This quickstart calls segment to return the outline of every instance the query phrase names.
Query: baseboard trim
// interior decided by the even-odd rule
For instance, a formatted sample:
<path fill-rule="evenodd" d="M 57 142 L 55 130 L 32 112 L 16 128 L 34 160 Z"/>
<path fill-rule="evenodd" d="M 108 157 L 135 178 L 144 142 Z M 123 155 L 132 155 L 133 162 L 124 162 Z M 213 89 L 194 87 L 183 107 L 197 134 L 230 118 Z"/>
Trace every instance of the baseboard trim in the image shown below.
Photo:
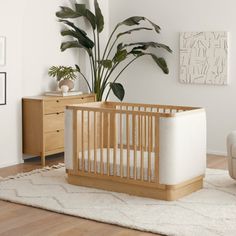
<path fill-rule="evenodd" d="M 0 164 L 0 168 L 3 168 L 16 165 L 23 163 L 23 160 L 18 162 L 13 162 Z"/>
<path fill-rule="evenodd" d="M 207 154 L 216 155 L 223 156 L 227 156 L 227 152 L 221 151 L 208 150 L 207 153 Z"/>

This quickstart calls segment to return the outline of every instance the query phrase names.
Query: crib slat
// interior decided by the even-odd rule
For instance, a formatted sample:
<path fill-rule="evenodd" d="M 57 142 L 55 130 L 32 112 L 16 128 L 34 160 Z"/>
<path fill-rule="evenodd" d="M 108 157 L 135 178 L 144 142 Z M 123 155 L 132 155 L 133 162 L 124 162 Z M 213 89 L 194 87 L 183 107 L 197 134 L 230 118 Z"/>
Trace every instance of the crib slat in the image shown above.
<path fill-rule="evenodd" d="M 97 119 L 96 112 L 94 112 L 94 172 L 96 175 L 97 171 Z"/>
<path fill-rule="evenodd" d="M 159 116 L 156 115 L 155 118 L 155 179 L 158 184 L 159 181 Z"/>
<path fill-rule="evenodd" d="M 139 115 L 139 141 L 140 147 L 141 159 L 141 163 L 140 167 L 141 166 L 140 170 L 141 174 L 141 178 L 142 182 L 144 178 L 144 157 L 143 146 L 142 142 L 143 138 L 142 137 L 143 133 L 142 135 L 143 125 L 143 119 L 142 115 Z"/>
<path fill-rule="evenodd" d="M 152 139 L 152 116 L 149 116 L 148 119 L 148 180 L 150 183 L 151 177 L 151 157 L 152 143 L 151 145 Z"/>
<path fill-rule="evenodd" d="M 136 138 L 136 116 L 137 115 L 133 114 L 132 129 L 133 127 L 132 131 L 133 129 L 133 144 L 134 156 L 134 160 L 133 175 L 134 175 L 133 178 L 136 179 L 137 179 L 137 153 Z"/>
<path fill-rule="evenodd" d="M 78 118 L 78 114 L 77 110 L 74 110 L 73 113 L 73 169 L 76 173 L 79 168 L 78 161 L 78 136 L 77 138 L 78 132 L 77 134 L 78 130 L 78 124 L 77 122 Z"/>
<path fill-rule="evenodd" d="M 141 152 L 141 143 L 140 139 L 141 135 L 140 134 L 141 126 L 140 121 L 141 123 L 140 119 L 140 115 L 137 115 L 138 123 L 138 147 L 140 159 L 140 179 L 142 179 L 141 175 L 142 177 L 142 167 Z"/>
<path fill-rule="evenodd" d="M 87 123 L 87 134 L 88 148 L 88 168 L 87 170 L 90 174 L 91 170 L 91 167 L 90 162 L 91 158 L 90 151 L 90 113 L 88 110 L 87 115 L 88 116 Z"/>
<path fill-rule="evenodd" d="M 104 146 L 103 141 L 103 134 L 104 136 L 103 131 L 103 114 L 104 113 L 100 112 L 100 172 L 103 176 L 104 172 L 104 170 L 103 166 L 104 168 L 103 161 L 103 144 Z"/>
<path fill-rule="evenodd" d="M 111 118 L 110 113 L 105 114 L 107 115 L 107 174 L 109 177 L 110 173 L 110 116 Z"/>
<path fill-rule="evenodd" d="M 129 114 L 126 114 L 126 137 L 127 153 L 127 178 L 130 178 L 130 129 Z"/>
<path fill-rule="evenodd" d="M 84 173 L 84 140 L 85 142 L 84 135 L 84 111 L 82 111 L 81 114 L 81 128 L 82 136 L 81 134 L 82 138 L 81 136 L 82 148 L 82 153 L 81 151 L 82 155 L 82 170 Z"/>
<path fill-rule="evenodd" d="M 135 133 L 135 129 L 134 131 L 133 127 L 135 116 L 135 114 L 132 114 L 132 146 L 134 150 L 134 145 Z M 133 105 L 132 107 L 132 111 L 134 111 L 135 107 Z"/>
<path fill-rule="evenodd" d="M 151 138 L 150 142 L 151 146 L 150 149 L 151 147 L 151 152 L 153 152 L 153 116 L 150 117 L 151 121 L 151 125 L 150 123 L 151 127 Z M 153 110 L 151 107 L 151 112 L 153 112 Z"/>
<path fill-rule="evenodd" d="M 146 118 L 148 117 L 144 116 L 145 121 L 144 122 L 144 144 L 145 152 L 147 149 L 147 119 Z M 144 111 L 146 112 L 147 111 L 147 107 L 145 107 Z"/>
<path fill-rule="evenodd" d="M 150 164 L 150 181 L 152 181 L 153 174 L 152 169 L 152 155 L 153 151 L 155 154 L 154 145 L 154 139 L 155 131 L 153 130 L 154 126 L 153 121 L 154 123 L 154 117 L 153 115 L 149 118 L 151 118 L 151 149 Z M 152 113 L 153 112 L 153 108 L 151 108 Z"/>
<path fill-rule="evenodd" d="M 120 176 L 122 179 L 123 175 L 123 120 L 122 113 L 120 113 Z M 122 110 L 122 107 L 121 108 Z"/>
<path fill-rule="evenodd" d="M 117 165 L 116 167 L 117 151 L 117 127 L 116 122 L 117 124 L 116 115 L 114 112 L 113 117 L 112 123 L 113 125 L 113 175 L 116 176 L 117 174 L 117 169 L 116 171 Z"/>

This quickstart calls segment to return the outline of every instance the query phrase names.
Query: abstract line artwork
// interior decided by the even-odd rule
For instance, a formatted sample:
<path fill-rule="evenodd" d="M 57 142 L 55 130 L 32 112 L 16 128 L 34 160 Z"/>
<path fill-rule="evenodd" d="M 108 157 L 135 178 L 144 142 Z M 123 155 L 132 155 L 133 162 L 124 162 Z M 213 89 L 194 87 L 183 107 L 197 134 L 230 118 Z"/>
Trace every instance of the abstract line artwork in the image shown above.
<path fill-rule="evenodd" d="M 218 85 L 228 85 L 228 33 L 224 31 L 219 32 L 186 32 L 180 33 L 180 82 L 183 83 L 201 84 Z"/>

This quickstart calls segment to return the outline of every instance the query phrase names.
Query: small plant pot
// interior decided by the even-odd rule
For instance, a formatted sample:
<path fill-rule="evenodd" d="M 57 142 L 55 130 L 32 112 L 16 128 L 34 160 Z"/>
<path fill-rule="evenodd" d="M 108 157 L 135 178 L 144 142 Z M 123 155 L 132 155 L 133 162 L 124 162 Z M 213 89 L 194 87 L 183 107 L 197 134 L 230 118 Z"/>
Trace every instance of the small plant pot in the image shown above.
<path fill-rule="evenodd" d="M 74 87 L 74 82 L 71 80 L 61 80 L 58 85 L 59 88 L 61 89 L 62 86 L 67 86 L 69 89 L 69 91 L 73 89 Z"/>

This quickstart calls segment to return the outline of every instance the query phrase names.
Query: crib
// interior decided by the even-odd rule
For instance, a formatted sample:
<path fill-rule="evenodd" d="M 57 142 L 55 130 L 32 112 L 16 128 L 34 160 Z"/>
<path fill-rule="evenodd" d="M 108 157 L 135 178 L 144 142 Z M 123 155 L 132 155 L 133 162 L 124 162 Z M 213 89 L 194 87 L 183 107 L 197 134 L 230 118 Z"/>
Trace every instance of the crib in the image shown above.
<path fill-rule="evenodd" d="M 202 188 L 206 165 L 206 118 L 204 108 L 192 107 L 164 105 L 155 105 L 128 103 L 110 102 L 96 102 L 92 103 L 66 106 L 65 115 L 65 162 L 67 174 L 67 179 L 69 183 L 82 186 L 91 187 L 145 197 L 154 198 L 164 200 L 175 200 L 189 194 Z"/>

